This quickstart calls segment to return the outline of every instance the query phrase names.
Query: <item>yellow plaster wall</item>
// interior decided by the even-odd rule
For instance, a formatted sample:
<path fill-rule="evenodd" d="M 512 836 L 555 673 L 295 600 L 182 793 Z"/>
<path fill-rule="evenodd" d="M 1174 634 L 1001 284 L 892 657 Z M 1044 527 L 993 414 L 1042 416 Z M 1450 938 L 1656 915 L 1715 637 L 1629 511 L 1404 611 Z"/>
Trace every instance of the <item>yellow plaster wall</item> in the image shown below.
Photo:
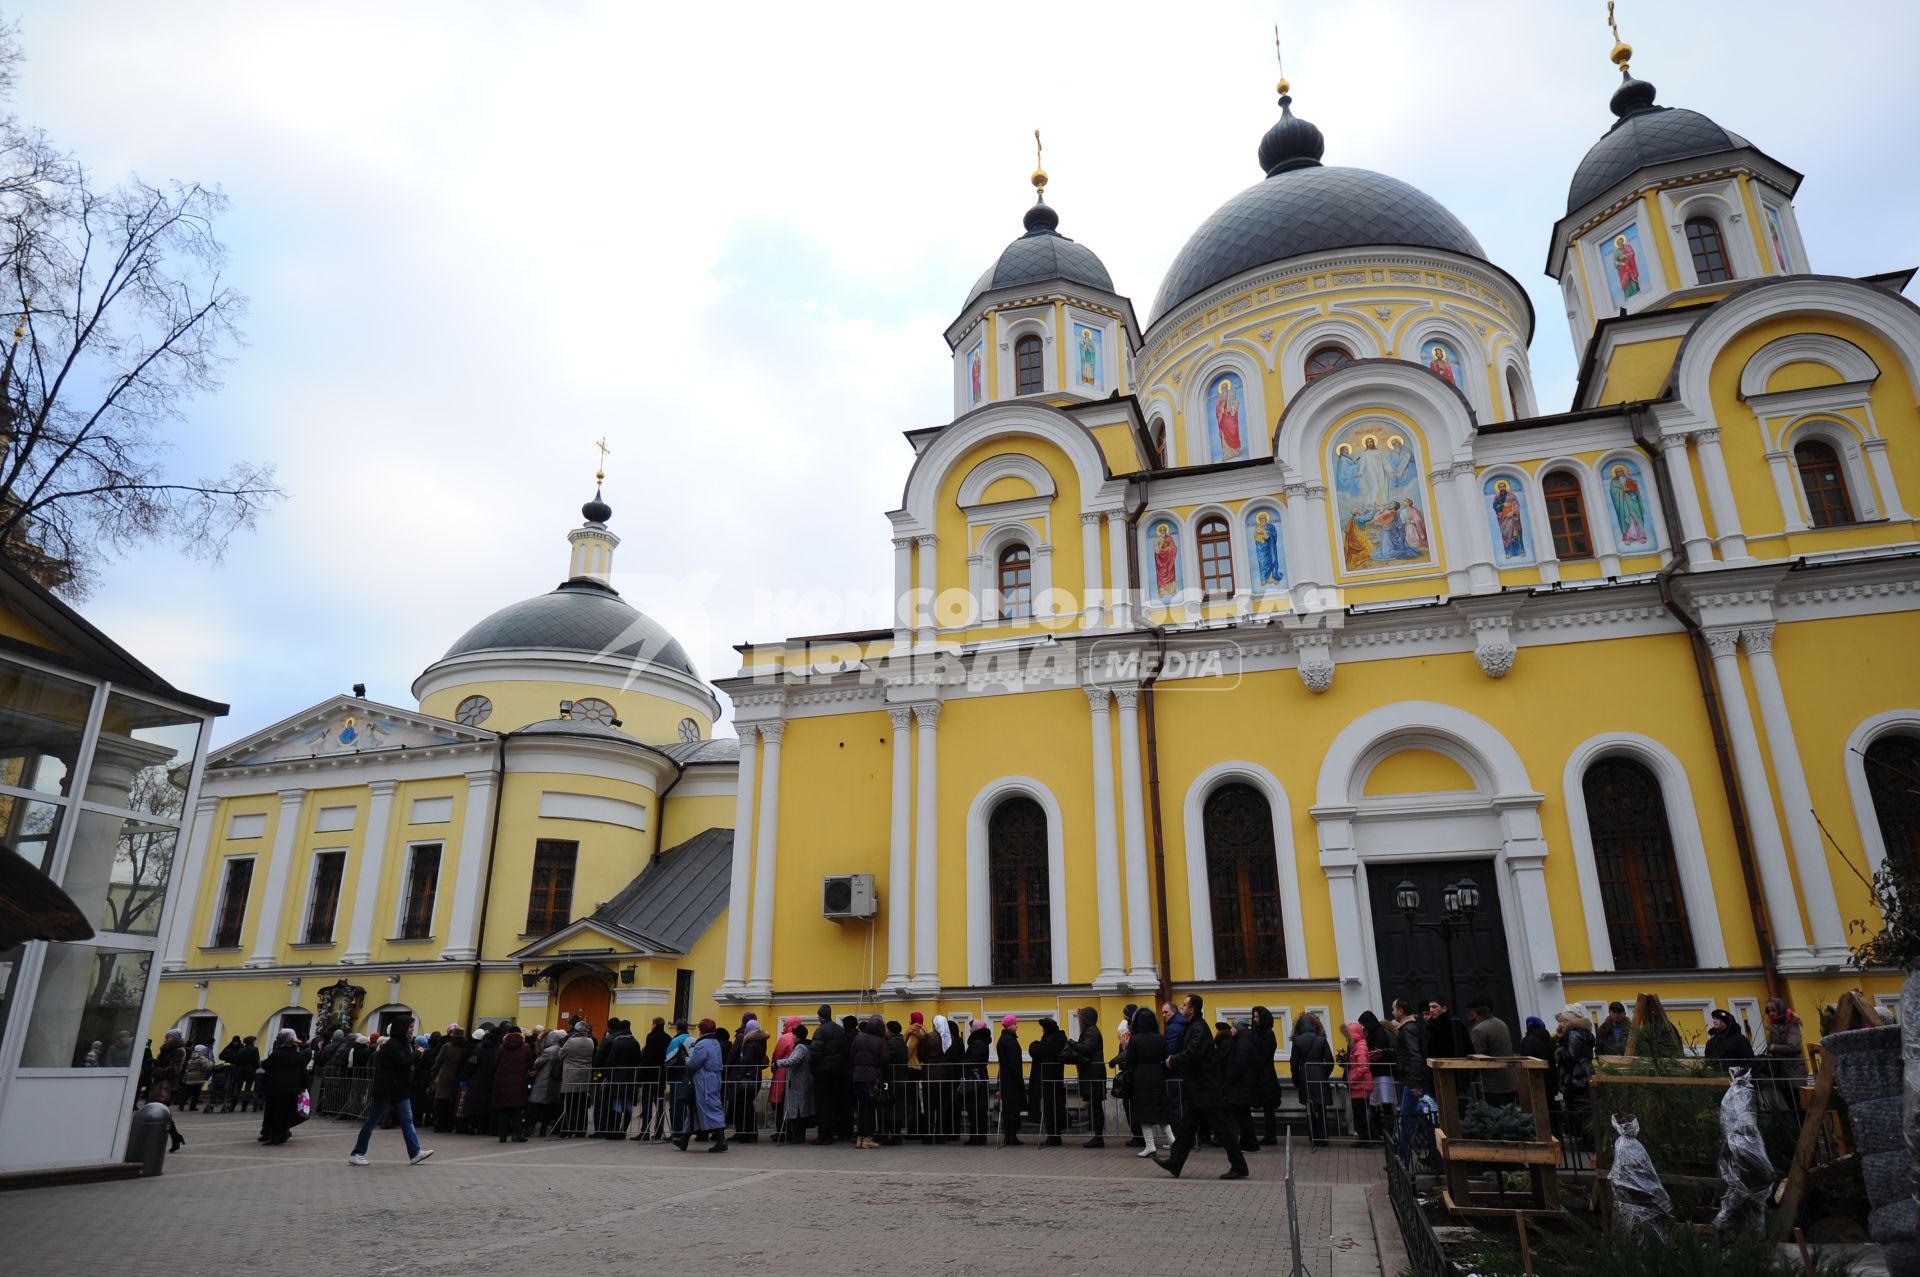
<path fill-rule="evenodd" d="M 1681 337 L 1663 337 L 1619 345 L 1614 348 L 1601 390 L 1595 401 L 1596 406 L 1655 398 L 1660 394 L 1670 373 L 1681 341 Z"/>
<path fill-rule="evenodd" d="M 624 687 L 619 671 L 610 665 L 600 684 L 583 679 L 577 683 L 478 679 L 431 693 L 421 701 L 421 712 L 452 721 L 458 704 L 469 695 L 484 694 L 494 703 L 491 715 L 478 727 L 504 733 L 532 723 L 560 718 L 559 701 L 593 698 L 609 702 L 624 725 L 619 729 L 641 741 L 658 744 L 678 742 L 678 722 L 690 717 L 700 724 L 702 738 L 711 737 L 711 718 L 705 711 L 650 694 L 642 687 Z"/>
<path fill-rule="evenodd" d="M 1036 495 L 1036 491 L 1030 481 L 1020 476 L 1006 475 L 992 481 L 982 495 L 981 502 L 987 504 L 1004 501 L 1030 498 Z"/>
<path fill-rule="evenodd" d="M 1423 749 L 1400 750 L 1381 760 L 1368 775 L 1363 791 L 1366 796 L 1470 790 L 1476 788 L 1473 779 L 1457 761 L 1435 751 Z"/>
<path fill-rule="evenodd" d="M 1810 361 L 1794 361 L 1781 366 L 1767 380 L 1766 391 L 1770 393 L 1839 384 L 1842 379 L 1839 373 L 1826 364 Z"/>
<path fill-rule="evenodd" d="M 662 850 L 676 847 L 710 828 L 733 828 L 735 821 L 735 798 L 724 795 L 682 797 L 670 792 L 664 801 L 664 811 L 660 828 L 659 845 Z"/>
<path fill-rule="evenodd" d="M 598 902 L 609 900 L 639 873 L 655 850 L 660 824 L 659 804 L 653 791 L 645 786 L 583 774 L 508 771 L 504 787 L 486 927 L 487 957 L 502 957 L 536 938 L 525 933 L 536 842 L 542 838 L 578 842 L 571 915 L 576 919 L 591 913 Z M 541 794 L 548 791 L 583 794 L 638 804 L 646 809 L 646 832 L 595 822 L 539 816 Z M 443 877 L 443 899 L 448 898 Z"/>
<path fill-rule="evenodd" d="M 1100 447 L 1109 469 L 1113 474 L 1126 474 L 1149 467 L 1142 457 L 1133 427 L 1125 422 L 1092 427 L 1091 431 Z"/>

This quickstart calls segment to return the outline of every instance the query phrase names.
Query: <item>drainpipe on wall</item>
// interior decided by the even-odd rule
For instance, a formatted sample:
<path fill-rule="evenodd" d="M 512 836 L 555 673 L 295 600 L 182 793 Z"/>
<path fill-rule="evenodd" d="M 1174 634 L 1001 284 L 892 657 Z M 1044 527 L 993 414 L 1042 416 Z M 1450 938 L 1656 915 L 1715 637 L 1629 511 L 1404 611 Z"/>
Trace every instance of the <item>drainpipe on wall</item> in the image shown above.
<path fill-rule="evenodd" d="M 1765 982 L 1769 997 L 1784 997 L 1763 890 L 1759 880 L 1737 772 L 1734 767 L 1704 634 L 1699 624 L 1672 595 L 1671 582 L 1682 566 L 1685 540 L 1679 524 L 1670 478 L 1651 430 L 1649 415 L 1643 404 L 1625 409 L 1635 443 L 1650 459 L 1649 467 L 1661 499 L 1663 517 L 1672 558 L 1656 577 L 1661 603 L 1687 631 L 1697 679 L 1711 732 Z"/>
<path fill-rule="evenodd" d="M 471 971 L 469 995 L 465 1023 L 470 1033 L 475 1023 L 478 989 L 483 969 L 487 915 L 493 877 L 498 836 L 504 799 L 504 779 L 507 738 L 511 733 L 504 733 L 497 740 L 494 793 L 494 806 L 486 852 L 487 861 L 476 929 L 476 949 Z"/>
<path fill-rule="evenodd" d="M 1156 713 L 1154 687 L 1165 654 L 1166 638 L 1164 626 L 1151 626 L 1156 642 L 1155 658 L 1147 675 L 1142 681 L 1141 703 L 1145 719 L 1145 744 L 1151 839 L 1154 863 L 1159 959 L 1158 1002 L 1163 1005 L 1171 1001 L 1170 942 L 1163 821 L 1158 762 Z M 1148 505 L 1147 484 L 1142 480 L 1140 504 L 1128 515 L 1128 586 L 1130 594 L 1138 599 L 1140 588 L 1140 567 L 1136 526 Z"/>

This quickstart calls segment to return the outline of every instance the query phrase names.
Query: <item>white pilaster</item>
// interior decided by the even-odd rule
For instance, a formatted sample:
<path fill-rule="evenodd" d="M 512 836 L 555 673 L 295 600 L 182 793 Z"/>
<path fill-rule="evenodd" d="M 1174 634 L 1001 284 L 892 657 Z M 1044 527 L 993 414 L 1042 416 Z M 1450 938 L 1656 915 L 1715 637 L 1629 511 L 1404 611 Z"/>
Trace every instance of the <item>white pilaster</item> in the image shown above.
<path fill-rule="evenodd" d="M 1515 993 L 1523 1014 L 1549 1015 L 1565 1003 L 1560 960 L 1543 865 L 1548 851 L 1538 813 L 1539 795 L 1495 798 L 1501 824 L 1503 861 L 1517 906 L 1509 926 L 1519 926 L 1530 970 L 1515 972 Z"/>
<path fill-rule="evenodd" d="M 1335 939 L 1337 971 L 1340 979 L 1344 1022 L 1351 1022 L 1364 1008 L 1388 1006 L 1382 991 L 1374 988 L 1364 940 L 1370 924 L 1361 894 L 1358 856 L 1353 844 L 1352 821 L 1354 807 L 1315 807 L 1310 811 L 1315 820 L 1320 850 L 1319 862 L 1328 882 L 1330 917 Z"/>
<path fill-rule="evenodd" d="M 771 951 L 776 899 L 776 864 L 779 823 L 778 815 L 781 741 L 786 724 L 783 720 L 761 723 L 759 728 L 764 748 L 761 771 L 753 894 L 749 996 L 763 1001 L 772 995 Z"/>
<path fill-rule="evenodd" d="M 880 992 L 897 994 L 905 991 L 911 978 L 912 860 L 912 821 L 911 730 L 914 715 L 911 707 L 890 707 L 892 769 L 888 883 L 884 904 L 887 933 L 887 972 L 880 986 Z"/>
<path fill-rule="evenodd" d="M 1105 605 L 1100 532 L 1101 514 L 1097 512 L 1081 512 L 1084 593 L 1081 602 L 1082 624 L 1083 628 L 1099 628 L 1104 623 L 1107 609 Z"/>
<path fill-rule="evenodd" d="M 1158 975 L 1152 947 L 1152 915 L 1145 825 L 1144 792 L 1137 713 L 1138 687 L 1116 687 L 1113 691 L 1117 713 L 1121 759 L 1122 839 L 1124 848 L 1128 930 L 1128 980 L 1136 990 L 1154 986 Z"/>
<path fill-rule="evenodd" d="M 751 909 L 749 893 L 753 852 L 756 768 L 759 733 L 756 725 L 736 722 L 739 750 L 724 973 L 718 996 L 727 999 L 742 998 L 747 975 L 749 924 Z"/>
<path fill-rule="evenodd" d="M 1662 463 L 1666 468 L 1681 528 L 1687 566 L 1696 569 L 1707 566 L 1712 560 L 1712 543 L 1706 531 L 1687 448 L 1687 437 L 1683 434 L 1662 436 L 1660 442 Z"/>
<path fill-rule="evenodd" d="M 488 770 L 466 774 L 468 795 L 458 852 L 458 870 L 450 915 L 448 944 L 441 955 L 444 960 L 471 962 L 479 956 L 478 944 L 481 921 L 479 914 L 486 862 L 492 850 L 490 843 L 492 809 L 495 798 L 495 773 Z M 370 822 L 369 836 L 374 832 Z"/>
<path fill-rule="evenodd" d="M 916 589 L 919 606 L 916 620 L 918 644 L 930 647 L 934 642 L 937 593 L 937 537 L 930 535 L 916 537 L 918 556 L 918 571 Z"/>
<path fill-rule="evenodd" d="M 294 846 L 297 840 L 303 802 L 306 795 L 304 790 L 284 790 L 279 793 L 281 807 L 268 872 L 262 897 L 254 949 L 243 965 L 247 967 L 266 967 L 276 965 L 281 920 L 285 911 L 287 886 Z M 391 794 L 394 782 L 379 782 Z"/>
<path fill-rule="evenodd" d="M 914 539 L 910 537 L 893 538 L 895 604 L 893 630 L 895 650 L 905 650 L 911 646 L 915 621 L 915 609 L 913 603 L 913 553 Z"/>
<path fill-rule="evenodd" d="M 1802 762 L 1771 648 L 1773 625 L 1742 628 L 1741 635 L 1765 731 L 1800 889 L 1818 958 L 1844 962 L 1848 955 L 1846 932 L 1837 903 L 1822 836 L 1816 821 Z"/>
<path fill-rule="evenodd" d="M 1494 592 L 1500 588 L 1498 570 L 1494 563 L 1491 530 L 1487 519 L 1481 515 L 1477 499 L 1479 494 L 1477 470 L 1470 458 L 1456 462 L 1447 470 L 1451 477 L 1451 500 L 1456 526 L 1465 534 L 1464 551 L 1468 559 L 1466 576 L 1469 590 L 1476 593 Z M 1456 548 L 1447 550 L 1450 559 L 1462 550 Z"/>
<path fill-rule="evenodd" d="M 1708 428 L 1694 433 L 1714 527 L 1714 540 L 1722 560 L 1744 561 L 1750 558 L 1720 443 L 1719 428 Z"/>
<path fill-rule="evenodd" d="M 1784 961 L 1805 963 L 1809 956 L 1787 854 L 1771 800 L 1771 794 L 1737 656 L 1738 630 L 1718 630 L 1707 634 L 1716 681 L 1744 807 L 1777 952 Z"/>
<path fill-rule="evenodd" d="M 187 840 L 187 853 L 184 865 L 175 880 L 174 890 L 182 893 L 188 898 L 175 913 L 163 956 L 162 971 L 184 970 L 188 937 L 193 925 L 193 900 L 203 889 L 202 878 L 208 849 L 212 838 L 219 799 L 203 796 L 196 804 Z"/>
<path fill-rule="evenodd" d="M 1089 686 L 1082 688 L 1089 702 L 1093 764 L 1093 821 L 1095 837 L 1096 899 L 1099 946 L 1099 970 L 1092 983 L 1098 988 L 1117 989 L 1125 980 L 1119 865 L 1115 831 L 1113 766 L 1108 687 Z"/>
<path fill-rule="evenodd" d="M 370 960 L 373 927 L 380 912 L 379 890 L 384 871 L 387 837 L 387 822 L 397 781 L 377 781 L 369 783 L 370 801 L 366 827 L 362 835 L 362 845 L 347 949 L 340 959 L 343 964 L 361 964 Z M 276 839 L 275 864 L 281 860 Z M 286 824 L 286 812 L 283 806 L 283 831 Z"/>
<path fill-rule="evenodd" d="M 1861 447 L 1868 463 L 1879 498 L 1879 513 L 1881 517 L 1892 520 L 1902 520 L 1909 517 L 1904 509 L 1895 478 L 1887 457 L 1887 440 L 1879 435 L 1863 440 Z"/>
<path fill-rule="evenodd" d="M 914 915 L 913 974 L 909 989 L 916 995 L 935 996 L 940 988 L 938 956 L 938 770 L 936 736 L 941 707 L 937 701 L 913 707 L 917 725 L 917 744 L 913 905 Z"/>
<path fill-rule="evenodd" d="M 1773 450 L 1765 454 L 1784 521 L 1784 530 L 1789 533 L 1805 532 L 1808 528 L 1795 477 L 1790 454 L 1783 450 Z"/>
<path fill-rule="evenodd" d="M 1108 555 L 1112 565 L 1112 581 L 1108 612 L 1108 623 L 1114 629 L 1131 629 L 1134 623 L 1134 598 L 1129 570 L 1129 526 L 1123 512 L 1118 510 L 1110 510 L 1105 513 L 1108 538 Z"/>

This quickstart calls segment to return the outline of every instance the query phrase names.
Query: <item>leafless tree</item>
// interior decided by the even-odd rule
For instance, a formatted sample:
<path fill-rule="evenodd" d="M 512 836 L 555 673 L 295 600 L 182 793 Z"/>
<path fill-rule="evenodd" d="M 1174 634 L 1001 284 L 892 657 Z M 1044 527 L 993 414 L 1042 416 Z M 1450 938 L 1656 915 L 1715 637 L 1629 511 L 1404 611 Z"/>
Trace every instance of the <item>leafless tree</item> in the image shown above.
<path fill-rule="evenodd" d="M 101 189 L 79 161 L 10 113 L 0 120 L 0 316 L 18 319 L 0 371 L 0 551 L 70 595 L 84 596 L 105 557 L 151 541 L 172 540 L 191 555 L 218 558 L 236 531 L 253 527 L 261 510 L 282 497 L 270 465 L 236 461 L 223 474 L 182 477 L 165 465 L 193 397 L 218 388 L 221 374 L 240 343 L 245 300 L 222 279 L 225 251 L 213 227 L 226 202 L 219 189 L 180 181 L 157 186 L 137 178 Z M 17 24 L 0 24 L 0 101 L 9 101 L 22 55 Z"/>

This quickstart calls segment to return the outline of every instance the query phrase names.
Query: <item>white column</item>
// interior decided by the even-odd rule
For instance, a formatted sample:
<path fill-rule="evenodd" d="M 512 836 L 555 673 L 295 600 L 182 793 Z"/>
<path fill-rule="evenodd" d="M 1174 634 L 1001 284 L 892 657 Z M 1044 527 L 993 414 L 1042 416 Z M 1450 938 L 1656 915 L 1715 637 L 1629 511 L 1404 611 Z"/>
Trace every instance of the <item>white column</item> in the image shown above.
<path fill-rule="evenodd" d="M 761 723 L 759 728 L 765 752 L 761 769 L 753 895 L 749 996 L 762 1001 L 769 998 L 772 990 L 771 953 L 776 901 L 776 863 L 779 828 L 778 804 L 779 800 L 781 739 L 786 725 L 783 720 Z"/>
<path fill-rule="evenodd" d="M 884 903 L 888 941 L 886 973 L 879 991 L 898 994 L 907 988 L 911 975 L 912 861 L 912 820 L 911 731 L 913 715 L 912 707 L 890 707 L 892 770 L 888 885 Z"/>
<path fill-rule="evenodd" d="M 1081 602 L 1082 628 L 1099 628 L 1104 622 L 1107 610 L 1105 605 L 1100 532 L 1101 515 L 1097 512 L 1081 512 L 1084 593 Z"/>
<path fill-rule="evenodd" d="M 471 962 L 479 957 L 478 943 L 481 921 L 479 914 L 486 862 L 491 852 L 492 810 L 496 799 L 494 771 L 467 773 L 468 795 L 459 848 L 458 869 L 450 916 L 448 944 L 441 956 L 444 960 Z"/>
<path fill-rule="evenodd" d="M 340 960 L 343 964 L 359 964 L 369 961 L 376 918 L 381 913 L 379 895 L 386 850 L 386 826 L 397 781 L 376 781 L 368 785 L 371 797 L 366 828 L 362 835 L 362 847 L 347 949 Z M 276 864 L 281 858 L 276 849 Z"/>
<path fill-rule="evenodd" d="M 1741 632 L 1741 645 L 1746 651 L 1786 825 L 1799 884 L 1818 957 L 1844 960 L 1848 954 L 1846 933 L 1834 892 L 1824 841 L 1815 818 L 1805 774 L 1771 647 L 1774 626 L 1745 627 Z"/>
<path fill-rule="evenodd" d="M 937 537 L 929 535 L 916 538 L 918 550 L 918 575 L 916 586 L 922 604 L 916 621 L 919 644 L 930 647 L 935 642 L 935 624 L 937 592 Z"/>
<path fill-rule="evenodd" d="M 1714 540 L 1721 558 L 1725 560 L 1747 560 L 1749 556 L 1743 531 L 1719 439 L 1719 428 L 1709 428 L 1694 433 L 1714 527 Z"/>
<path fill-rule="evenodd" d="M 208 849 L 213 835 L 219 799 L 202 796 L 196 804 L 187 838 L 187 855 L 180 872 L 175 878 L 172 890 L 186 897 L 176 908 L 163 956 L 162 971 L 184 970 L 188 937 L 193 927 L 194 903 L 203 891 L 218 891 L 217 887 L 201 883 Z"/>
<path fill-rule="evenodd" d="M 938 773 L 936 735 L 941 705 L 937 701 L 913 707 L 917 725 L 917 743 L 913 902 L 914 916 L 913 973 L 910 988 L 916 995 L 937 995 L 940 988 L 938 953 Z"/>
<path fill-rule="evenodd" d="M 1784 843 L 1771 800 L 1771 794 L 1737 657 L 1738 630 L 1723 630 L 1708 633 L 1712 663 L 1752 843 L 1777 950 L 1783 959 L 1806 961 L 1807 945 Z"/>
<path fill-rule="evenodd" d="M 1666 468 L 1681 529 L 1687 565 L 1691 568 L 1702 568 L 1712 562 L 1712 543 L 1707 534 L 1687 449 L 1687 435 L 1677 434 L 1661 437 L 1661 462 Z"/>
<path fill-rule="evenodd" d="M 1785 532 L 1794 533 L 1806 531 L 1808 527 L 1793 470 L 1790 454 L 1783 450 L 1774 450 L 1765 454 L 1783 516 Z"/>
<path fill-rule="evenodd" d="M 1311 808 L 1316 823 L 1320 852 L 1319 862 L 1328 882 L 1331 926 L 1335 937 L 1337 970 L 1340 979 L 1344 1022 L 1351 1022 L 1364 1008 L 1386 1006 L 1391 995 L 1371 987 L 1365 942 L 1368 924 L 1360 893 L 1358 857 L 1352 840 L 1352 819 L 1355 809 L 1349 805 Z M 1287 972 L 1291 978 L 1306 978 L 1308 971 Z"/>
<path fill-rule="evenodd" d="M 728 998 L 742 997 L 747 976 L 749 921 L 751 910 L 749 891 L 752 861 L 758 731 L 755 725 L 736 721 L 739 747 L 724 974 L 719 994 Z"/>
<path fill-rule="evenodd" d="M 1543 864 L 1548 852 L 1538 812 L 1538 795 L 1514 799 L 1495 797 L 1502 830 L 1502 857 L 1516 906 L 1515 913 L 1526 949 L 1528 970 L 1515 970 L 1515 992 L 1523 1016 L 1529 1014 L 1549 1015 L 1565 1003 L 1560 960 Z"/>
<path fill-rule="evenodd" d="M 1133 627 L 1134 608 L 1129 567 L 1128 547 L 1129 527 L 1123 512 L 1118 510 L 1106 511 L 1106 523 L 1108 535 L 1108 555 L 1112 564 L 1112 581 L 1107 623 L 1113 628 L 1128 629 Z"/>
<path fill-rule="evenodd" d="M 1122 840 L 1124 848 L 1128 930 L 1128 979 L 1136 990 L 1154 986 L 1158 978 L 1152 943 L 1152 917 L 1144 807 L 1144 789 L 1137 713 L 1138 687 L 1118 687 L 1113 690 L 1117 711 L 1121 757 Z"/>
<path fill-rule="evenodd" d="M 1478 490 L 1477 472 L 1471 459 L 1456 462 L 1445 471 L 1450 478 L 1449 492 L 1440 494 L 1440 499 L 1451 507 L 1455 527 L 1464 538 L 1448 550 L 1446 557 L 1450 562 L 1463 554 L 1467 561 L 1465 574 L 1469 590 L 1480 593 L 1496 591 L 1500 588 L 1498 572 L 1493 560 L 1492 533 L 1487 519 L 1481 515 L 1477 502 Z"/>
<path fill-rule="evenodd" d="M 1878 492 L 1879 517 L 1891 520 L 1902 520 L 1907 518 L 1894 476 L 1886 455 L 1887 443 L 1886 438 L 1877 436 L 1863 440 L 1861 446 Z"/>
<path fill-rule="evenodd" d="M 912 604 L 913 584 L 913 537 L 899 537 L 893 539 L 895 605 L 893 627 L 896 650 L 905 650 L 911 646 L 915 618 Z"/>
<path fill-rule="evenodd" d="M 1089 703 L 1093 768 L 1093 821 L 1095 836 L 1096 902 L 1099 945 L 1099 970 L 1093 982 L 1096 987 L 1110 990 L 1119 988 L 1125 977 L 1119 867 L 1115 828 L 1113 766 L 1110 728 L 1109 689 L 1103 686 L 1082 687 Z"/>
<path fill-rule="evenodd" d="M 280 791 L 279 818 L 263 893 L 254 949 L 243 965 L 247 967 L 270 967 L 277 963 L 280 924 L 286 901 L 286 891 L 305 793 L 302 789 Z M 391 793 L 393 782 L 380 782 Z"/>

